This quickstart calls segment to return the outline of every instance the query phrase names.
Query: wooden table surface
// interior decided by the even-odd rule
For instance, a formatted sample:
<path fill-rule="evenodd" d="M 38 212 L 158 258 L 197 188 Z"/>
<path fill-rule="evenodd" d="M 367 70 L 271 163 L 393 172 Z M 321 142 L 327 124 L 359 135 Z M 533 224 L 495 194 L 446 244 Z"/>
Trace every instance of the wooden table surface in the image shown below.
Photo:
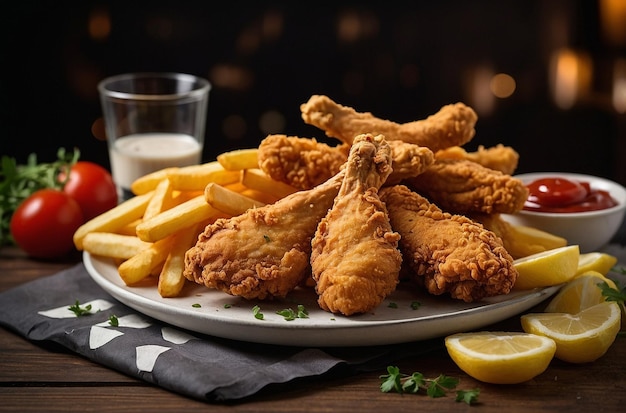
<path fill-rule="evenodd" d="M 94 363 L 55 344 L 31 342 L 0 326 L 0 411 L 14 412 L 91 411 L 106 412 L 110 411 L 139 412 L 171 411 L 182 412 L 202 411 L 263 412 L 340 412 L 344 411 L 367 412 L 427 411 L 544 412 L 566 411 L 571 413 L 596 411 L 611 412 L 623 411 L 626 406 L 626 337 L 619 337 L 605 356 L 593 363 L 585 365 L 568 364 L 555 359 L 546 372 L 528 382 L 517 385 L 492 385 L 479 382 L 460 371 L 443 350 L 423 356 L 400 361 L 396 364 L 402 372 L 410 373 L 419 371 L 429 378 L 444 374 L 460 379 L 459 389 L 480 388 L 479 404 L 471 406 L 456 402 L 452 395 L 437 399 L 422 395 L 381 393 L 379 389 L 381 371 L 346 377 L 339 376 L 296 383 L 283 387 L 280 392 L 262 392 L 247 400 L 229 404 L 210 404 L 188 398 L 162 389 Z M 75 257 L 64 262 L 49 263 L 32 260 L 15 248 L 0 249 L 0 292 L 20 284 L 54 274 L 77 263 L 81 257 Z M 519 316 L 488 328 L 491 329 L 519 330 Z"/>

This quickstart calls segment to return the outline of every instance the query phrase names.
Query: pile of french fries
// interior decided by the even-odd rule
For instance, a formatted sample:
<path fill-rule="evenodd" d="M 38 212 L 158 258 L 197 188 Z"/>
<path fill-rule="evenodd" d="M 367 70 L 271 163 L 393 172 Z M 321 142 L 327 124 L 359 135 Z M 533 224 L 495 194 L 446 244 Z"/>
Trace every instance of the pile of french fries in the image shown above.
<path fill-rule="evenodd" d="M 250 209 L 274 202 L 296 191 L 296 189 L 284 183 L 273 180 L 258 168 L 258 148 L 250 148 L 221 153 L 215 161 L 193 166 L 165 168 L 137 179 L 130 188 L 136 196 L 85 223 L 74 233 L 74 243 L 77 249 L 86 251 L 93 255 L 112 258 L 116 263 L 120 275 L 125 284 L 132 285 L 153 276 L 158 278 L 158 292 L 163 297 L 176 297 L 180 294 L 186 280 L 183 275 L 185 252 L 195 244 L 198 236 L 206 226 L 219 218 L 237 216 Z"/>

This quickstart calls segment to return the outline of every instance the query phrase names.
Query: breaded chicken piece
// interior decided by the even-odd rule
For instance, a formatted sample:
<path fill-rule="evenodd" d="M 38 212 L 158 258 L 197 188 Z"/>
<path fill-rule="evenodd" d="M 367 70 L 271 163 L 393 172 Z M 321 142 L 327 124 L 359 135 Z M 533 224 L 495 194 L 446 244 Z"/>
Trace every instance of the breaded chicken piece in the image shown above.
<path fill-rule="evenodd" d="M 347 143 L 334 146 L 319 142 L 313 138 L 303 138 L 276 134 L 269 135 L 260 142 L 258 149 L 258 158 L 259 168 L 274 180 L 286 183 L 298 189 L 310 189 L 324 182 L 338 173 L 347 160 L 350 147 Z"/>
<path fill-rule="evenodd" d="M 477 121 L 477 115 L 473 109 L 462 103 L 451 104 L 444 106 L 436 113 L 424 119 L 401 124 L 392 121 L 379 118 L 368 112 L 357 112 L 352 108 L 338 104 L 325 95 L 312 95 L 308 101 L 300 106 L 302 119 L 306 123 L 317 127 L 324 131 L 327 136 L 336 138 L 345 143 L 351 144 L 355 136 L 365 133 L 370 133 L 374 135 L 383 134 L 388 141 L 399 140 L 429 148 L 434 152 L 452 146 L 460 146 L 470 141 L 475 136 L 475 125 Z"/>
<path fill-rule="evenodd" d="M 409 143 L 402 141 L 396 140 L 394 141 L 388 141 L 392 155 L 392 171 L 383 185 L 390 185 L 399 183 L 405 179 L 416 177 L 425 171 L 428 167 L 434 163 L 435 158 L 433 152 L 427 147 Z"/>
<path fill-rule="evenodd" d="M 481 225 L 464 216 L 451 214 L 444 212 L 425 198 L 402 185 L 383 188 L 380 192 L 381 200 L 386 204 L 392 228 L 401 235 L 399 245 L 406 263 L 415 273 L 414 277 L 430 294 L 438 295 L 449 293 L 451 297 L 468 302 L 478 301 L 485 297 L 509 293 L 515 282 L 518 274 L 513 264 L 513 259 L 503 246 L 501 239 Z"/>
<path fill-rule="evenodd" d="M 398 246 L 399 235 L 392 231 L 385 206 L 378 197 L 378 190 L 390 172 L 390 148 L 381 135 L 375 137 L 365 134 L 357 137 L 351 149 L 340 191 L 331 209 L 320 223 L 312 241 L 311 265 L 320 307 L 324 310 L 349 316 L 355 314 L 370 311 L 379 305 L 387 295 L 394 291 L 398 282 L 402 259 Z"/>
<path fill-rule="evenodd" d="M 413 178 L 406 179 L 403 183 L 415 191 L 423 195 L 445 211 L 456 214 L 466 214 L 471 212 L 492 213 L 505 213 L 512 214 L 521 210 L 528 196 L 528 190 L 521 180 L 495 170 L 487 168 L 475 162 L 464 159 L 436 159 L 434 163 L 421 174 Z"/>
<path fill-rule="evenodd" d="M 313 138 L 303 138 L 278 134 L 267 136 L 260 144 L 258 149 L 259 167 L 269 176 L 278 181 L 286 183 L 298 189 L 310 189 L 320 184 L 338 173 L 347 160 L 350 147 L 347 143 L 333 146 L 320 142 Z M 405 178 L 416 176 L 423 172 L 425 168 L 434 162 L 434 155 L 430 149 L 399 141 L 389 141 L 392 153 L 392 171 L 386 182 L 388 184 L 401 182 Z"/>
<path fill-rule="evenodd" d="M 512 175 L 517 168 L 519 159 L 519 154 L 512 147 L 499 144 L 493 147 L 486 148 L 481 144 L 476 151 L 468 152 L 463 147 L 455 146 L 437 151 L 434 156 L 438 159 L 466 159 L 477 163 L 485 167 L 502 172 L 502 173 Z"/>
<path fill-rule="evenodd" d="M 196 244 L 186 252 L 184 276 L 191 281 L 238 296 L 250 299 L 268 299 L 276 297 L 284 297 L 310 275 L 310 266 L 311 240 L 321 219 L 325 216 L 339 191 L 343 178 L 343 171 L 336 176 L 311 190 L 296 192 L 274 203 L 255 209 L 250 209 L 244 214 L 227 219 L 219 219 L 207 226 L 204 232 L 199 236 Z"/>

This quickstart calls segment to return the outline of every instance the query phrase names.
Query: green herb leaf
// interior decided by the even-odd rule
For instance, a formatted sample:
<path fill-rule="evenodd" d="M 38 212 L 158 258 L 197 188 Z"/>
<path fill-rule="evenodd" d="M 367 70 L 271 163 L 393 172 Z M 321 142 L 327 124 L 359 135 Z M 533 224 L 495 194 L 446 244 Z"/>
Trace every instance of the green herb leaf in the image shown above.
<path fill-rule="evenodd" d="M 389 392 L 394 391 L 401 394 L 404 393 L 419 394 L 420 390 L 424 390 L 427 395 L 433 398 L 444 397 L 458 385 L 459 379 L 447 376 L 443 374 L 434 379 L 427 379 L 421 373 L 416 372 L 409 376 L 402 374 L 397 366 L 387 366 L 387 374 L 379 376 L 382 381 L 380 387 L 381 392 Z M 463 401 L 469 404 L 477 402 L 479 393 L 479 389 L 461 390 L 456 392 L 456 401 Z"/>
<path fill-rule="evenodd" d="M 421 307 L 421 302 L 417 301 L 412 301 L 410 305 L 411 309 L 416 310 Z"/>
<path fill-rule="evenodd" d="M 191 307 L 196 308 L 201 308 L 201 304 L 197 303 L 195 303 L 191 305 L 193 306 Z"/>
<path fill-rule="evenodd" d="M 308 318 L 308 312 L 303 305 L 297 305 L 297 311 L 292 310 L 294 309 L 289 308 L 277 311 L 276 314 L 280 315 L 284 317 L 286 321 L 292 321 L 298 318 Z"/>
<path fill-rule="evenodd" d="M 18 165 L 15 158 L 4 156 L 0 159 L 0 246 L 15 243 L 10 234 L 10 221 L 14 212 L 23 201 L 38 190 L 48 188 L 62 189 L 69 177 L 67 173 L 65 181 L 60 181 L 59 176 L 61 172 L 68 170 L 77 162 L 81 153 L 76 149 L 71 153 L 66 153 L 65 148 L 60 148 L 57 153 L 57 161 L 50 163 L 39 163 L 36 154 L 30 154 L 26 164 Z"/>
<path fill-rule="evenodd" d="M 409 376 L 406 380 L 402 386 L 403 392 L 414 393 L 418 393 L 419 390 L 426 385 L 426 381 L 424 378 L 423 374 L 416 372 Z"/>
<path fill-rule="evenodd" d="M 77 317 L 91 315 L 91 311 L 92 307 L 91 304 L 86 305 L 85 307 L 81 307 L 81 306 L 78 300 L 76 300 L 75 304 L 67 308 L 71 311 L 74 312 Z"/>
<path fill-rule="evenodd" d="M 281 310 L 275 312 L 279 315 L 283 316 L 285 320 L 290 321 L 294 320 L 298 317 L 297 316 L 296 312 L 290 308 Z"/>
<path fill-rule="evenodd" d="M 480 389 L 474 389 L 470 390 L 460 390 L 456 392 L 456 396 L 455 401 L 458 402 L 464 402 L 469 405 L 478 401 L 478 397 L 480 393 Z"/>
<path fill-rule="evenodd" d="M 394 390 L 399 393 L 403 393 L 402 386 L 402 379 L 399 368 L 394 366 L 388 366 L 387 369 L 388 375 L 382 375 L 379 377 L 383 380 L 380 386 L 381 392 L 387 393 Z"/>
<path fill-rule="evenodd" d="M 109 318 L 109 323 L 110 325 L 115 327 L 119 326 L 119 322 L 118 318 L 114 315 L 111 315 Z"/>
<path fill-rule="evenodd" d="M 300 318 L 308 318 L 309 314 L 304 305 L 298 305 L 297 308 L 298 309 L 297 313 L 297 317 Z"/>
<path fill-rule="evenodd" d="M 626 294 L 626 287 L 622 287 L 616 282 L 617 289 L 611 287 L 606 281 L 598 284 L 603 296 L 604 296 L 606 301 L 612 301 L 617 302 L 623 311 L 625 310 Z"/>
<path fill-rule="evenodd" d="M 255 305 L 252 310 L 253 314 L 256 319 L 263 320 L 264 318 L 264 316 L 260 309 L 261 308 L 257 305 Z"/>

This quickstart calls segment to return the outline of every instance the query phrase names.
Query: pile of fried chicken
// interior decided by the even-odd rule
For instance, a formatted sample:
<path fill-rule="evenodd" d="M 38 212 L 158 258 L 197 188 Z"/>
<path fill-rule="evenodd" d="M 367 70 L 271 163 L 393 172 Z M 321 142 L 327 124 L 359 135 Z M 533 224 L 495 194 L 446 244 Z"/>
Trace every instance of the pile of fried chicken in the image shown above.
<path fill-rule="evenodd" d="M 507 248 L 509 225 L 499 216 L 520 211 L 528 195 L 525 184 L 511 176 L 518 164 L 518 154 L 511 148 L 500 145 L 487 149 L 481 146 L 476 152 L 467 152 L 461 147 L 474 137 L 477 114 L 462 102 L 445 106 L 426 119 L 400 124 L 343 106 L 323 95 L 314 95 L 300 107 L 303 122 L 317 127 L 339 142 L 334 146 L 309 138 L 281 135 L 268 135 L 259 146 L 259 167 L 274 180 L 288 183 L 299 191 L 278 201 L 208 225 L 186 256 L 185 277 L 199 284 L 249 299 L 280 299 L 299 286 L 312 285 L 317 294 L 320 307 L 327 311 L 348 316 L 371 311 L 393 292 L 406 273 L 412 283 L 434 295 L 449 294 L 452 298 L 470 302 L 510 292 L 517 278 L 512 256 Z"/>

